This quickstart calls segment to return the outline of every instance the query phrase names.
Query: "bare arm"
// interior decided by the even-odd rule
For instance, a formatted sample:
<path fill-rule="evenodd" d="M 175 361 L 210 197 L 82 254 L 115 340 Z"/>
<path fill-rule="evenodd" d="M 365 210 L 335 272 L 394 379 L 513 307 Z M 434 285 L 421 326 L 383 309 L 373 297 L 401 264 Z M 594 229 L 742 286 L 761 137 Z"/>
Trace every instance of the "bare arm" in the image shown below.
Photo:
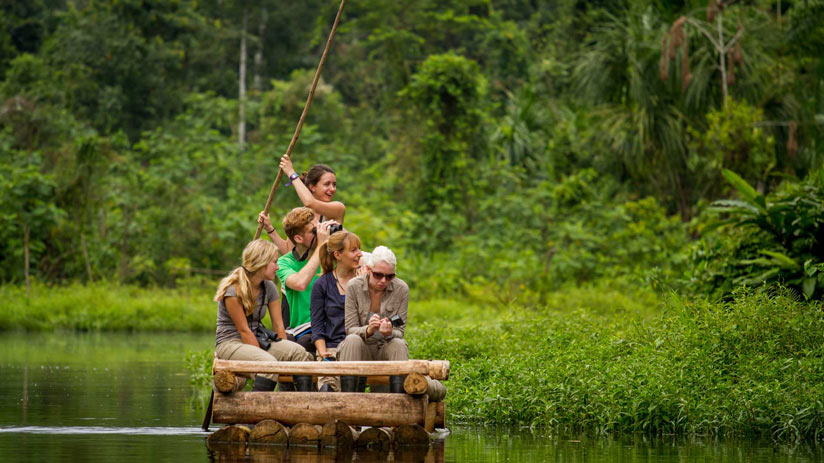
<path fill-rule="evenodd" d="M 292 183 L 303 205 L 310 208 L 317 213 L 325 217 L 343 224 L 345 213 L 345 205 L 339 201 L 326 202 L 316 199 L 307 186 L 302 181 L 298 176 Z M 288 155 L 284 155 L 281 160 L 280 167 L 289 178 L 295 172 Z"/>
<path fill-rule="evenodd" d="M 224 300 L 227 310 L 241 337 L 242 342 L 256 347 L 260 347 L 255 336 L 247 324 L 246 316 L 242 306 L 237 297 L 230 296 L 225 298 Z"/>
<path fill-rule="evenodd" d="M 258 223 L 262 223 L 267 234 L 276 246 L 280 255 L 285 255 L 294 247 L 293 243 L 280 237 L 271 223 L 269 215 L 262 211 L 261 211 L 258 218 Z"/>
<path fill-rule="evenodd" d="M 282 339 L 286 339 L 287 337 L 282 318 L 281 306 L 280 302 L 280 298 L 271 301 L 268 305 L 268 309 L 271 321 L 272 321 L 272 329 L 277 332 L 278 338 Z"/>
<path fill-rule="evenodd" d="M 293 290 L 301 292 L 305 290 L 312 281 L 320 264 L 319 255 L 319 247 L 318 245 L 306 264 L 299 272 L 289 275 L 284 282 L 287 287 Z"/>

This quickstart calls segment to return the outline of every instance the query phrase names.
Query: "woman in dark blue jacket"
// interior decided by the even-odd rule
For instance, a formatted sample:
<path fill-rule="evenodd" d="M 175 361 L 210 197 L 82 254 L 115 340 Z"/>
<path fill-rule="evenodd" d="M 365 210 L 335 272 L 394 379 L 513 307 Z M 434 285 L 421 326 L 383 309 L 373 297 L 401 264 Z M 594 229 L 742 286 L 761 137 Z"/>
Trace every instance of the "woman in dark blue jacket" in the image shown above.
<path fill-rule="evenodd" d="M 338 345 L 346 338 L 344 322 L 346 289 L 348 282 L 365 271 L 365 266 L 361 266 L 361 242 L 358 236 L 346 231 L 340 231 L 331 235 L 319 250 L 323 275 L 316 280 L 312 288 L 310 311 L 312 334 L 312 340 L 315 346 L 319 360 L 335 360 Z M 340 391 L 339 377 L 319 377 L 320 391 Z"/>

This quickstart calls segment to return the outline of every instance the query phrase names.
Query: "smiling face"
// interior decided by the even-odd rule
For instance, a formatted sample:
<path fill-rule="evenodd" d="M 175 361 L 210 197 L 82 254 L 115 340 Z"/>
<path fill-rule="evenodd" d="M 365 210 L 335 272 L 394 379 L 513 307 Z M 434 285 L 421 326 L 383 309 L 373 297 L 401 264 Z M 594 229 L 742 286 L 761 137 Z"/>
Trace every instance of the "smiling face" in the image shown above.
<path fill-rule="evenodd" d="M 317 183 L 313 185 L 309 185 L 309 188 L 316 200 L 327 202 L 331 202 L 336 192 L 337 185 L 336 184 L 336 177 L 334 173 L 329 172 L 325 172 L 320 178 Z"/>
<path fill-rule="evenodd" d="M 346 245 L 343 251 L 334 251 L 334 256 L 337 261 L 337 267 L 342 269 L 353 270 L 359 267 L 362 254 L 359 243 L 358 243 L 351 239 L 347 239 Z"/>

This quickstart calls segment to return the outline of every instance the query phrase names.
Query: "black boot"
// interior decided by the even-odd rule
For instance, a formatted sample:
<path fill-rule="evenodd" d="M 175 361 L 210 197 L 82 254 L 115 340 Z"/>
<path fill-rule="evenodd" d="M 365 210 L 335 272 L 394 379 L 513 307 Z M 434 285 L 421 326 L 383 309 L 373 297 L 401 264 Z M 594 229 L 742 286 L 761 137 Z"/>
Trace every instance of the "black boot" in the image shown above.
<path fill-rule="evenodd" d="M 362 393 L 365 392 L 367 384 L 367 377 L 365 376 L 361 376 L 358 378 L 358 382 L 357 391 Z"/>
<path fill-rule="evenodd" d="M 358 376 L 340 376 L 341 392 L 356 392 L 358 385 Z"/>
<path fill-rule="evenodd" d="M 406 377 L 406 375 L 394 375 L 389 377 L 390 387 L 390 393 L 405 393 L 403 385 Z"/>
<path fill-rule="evenodd" d="M 277 383 L 278 387 L 278 391 L 283 392 L 294 392 L 295 390 L 295 386 L 293 383 L 285 382 L 279 382 Z"/>
<path fill-rule="evenodd" d="M 274 391 L 276 383 L 272 380 L 261 376 L 256 376 L 253 385 L 253 391 L 257 391 L 270 392 Z"/>
<path fill-rule="evenodd" d="M 314 392 L 315 390 L 313 382 L 313 377 L 310 375 L 293 375 L 293 382 L 297 391 L 302 392 Z"/>

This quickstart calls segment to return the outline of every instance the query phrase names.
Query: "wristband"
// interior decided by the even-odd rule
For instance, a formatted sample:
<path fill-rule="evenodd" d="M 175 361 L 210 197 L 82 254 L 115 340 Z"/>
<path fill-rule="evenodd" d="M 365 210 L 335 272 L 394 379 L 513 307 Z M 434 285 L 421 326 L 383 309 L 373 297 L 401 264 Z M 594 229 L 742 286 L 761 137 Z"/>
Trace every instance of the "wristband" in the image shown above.
<path fill-rule="evenodd" d="M 285 184 L 285 186 L 290 186 L 294 180 L 295 180 L 300 177 L 299 176 L 297 173 L 298 172 L 293 172 L 289 177 L 288 183 L 287 181 Z"/>
<path fill-rule="evenodd" d="M 270 234 L 275 231 L 275 230 L 274 226 L 271 230 L 266 230 L 266 233 L 269 234 Z"/>

